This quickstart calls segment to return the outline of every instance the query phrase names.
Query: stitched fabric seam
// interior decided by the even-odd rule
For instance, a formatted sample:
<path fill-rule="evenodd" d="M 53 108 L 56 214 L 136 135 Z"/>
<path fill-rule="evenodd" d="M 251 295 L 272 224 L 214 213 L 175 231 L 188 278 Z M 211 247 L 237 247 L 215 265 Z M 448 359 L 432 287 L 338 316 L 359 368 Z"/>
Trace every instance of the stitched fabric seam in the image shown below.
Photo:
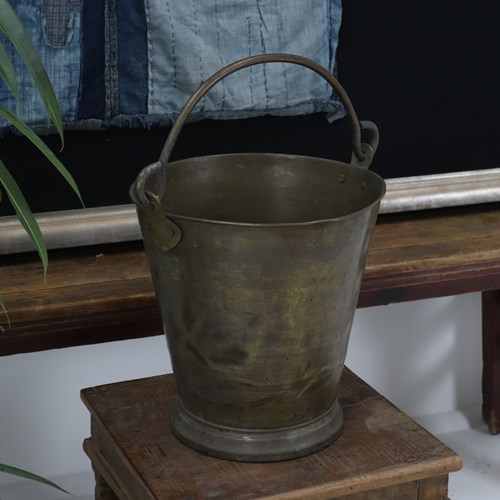
<path fill-rule="evenodd" d="M 218 0 L 214 0 L 214 7 L 216 22 L 216 27 L 217 33 L 216 37 L 217 41 L 217 47 L 221 68 L 224 64 L 224 62 L 221 51 L 220 34 L 220 29 L 219 8 L 219 4 Z M 224 80 L 220 82 L 222 97 L 222 102 L 221 100 L 220 110 L 223 111 L 225 106 L 226 92 L 226 88 Z"/>
<path fill-rule="evenodd" d="M 193 15 L 194 31 L 195 36 L 196 40 L 199 62 L 200 82 L 204 81 L 203 67 L 203 63 L 201 45 L 201 40 L 199 34 L 199 25 L 198 12 L 196 8 L 195 0 L 192 0 L 191 3 Z M 203 97 L 199 104 L 200 111 L 203 111 L 205 108 L 206 99 L 207 98 Z"/>
<path fill-rule="evenodd" d="M 253 67 L 252 65 L 249 69 L 250 76 L 249 79 L 250 83 L 249 87 L 250 93 L 250 101 L 253 107 L 254 103 L 254 92 L 253 94 L 254 82 L 253 78 L 254 74 L 253 71 Z M 252 56 L 251 43 L 251 24 L 250 19 L 251 18 L 247 17 L 247 23 L 248 45 L 248 56 Z"/>
<path fill-rule="evenodd" d="M 265 108 L 267 111 L 269 108 L 269 100 L 268 85 L 267 78 L 266 65 L 264 64 L 262 68 L 262 72 L 264 80 L 264 85 L 266 105 Z M 259 24 L 260 28 L 260 37 L 262 53 L 265 54 L 266 52 L 264 37 L 263 28 L 263 21 L 260 15 L 261 23 Z M 260 8 L 260 4 L 259 0 L 256 0 L 259 16 L 261 12 Z"/>
<path fill-rule="evenodd" d="M 148 0 L 144 0 L 145 15 L 146 23 L 146 38 L 147 42 L 148 64 L 148 73 L 147 82 L 148 94 L 146 97 L 147 102 L 146 104 L 146 108 L 149 112 L 150 101 L 151 103 L 153 101 L 153 97 L 154 91 L 151 79 L 153 62 L 153 49 L 150 32 L 151 20 L 149 1 Z"/>
<path fill-rule="evenodd" d="M 116 20 L 116 7 L 115 0 L 107 0 L 105 10 L 105 20 L 106 26 L 105 31 L 106 35 L 105 54 L 105 78 L 106 106 L 105 113 L 107 120 L 117 114 L 118 109 L 117 94 L 118 85 L 117 76 L 117 43 Z"/>
<path fill-rule="evenodd" d="M 278 5 L 278 0 L 274 0 L 274 6 L 276 18 L 279 19 L 278 35 L 278 39 L 279 47 L 283 47 L 282 39 L 283 25 L 283 18 L 279 15 L 280 9 Z M 288 66 L 287 64 L 282 64 L 283 72 L 284 83 L 285 97 L 285 106 L 289 106 L 289 95 L 288 78 L 288 74 L 287 70 Z"/>
<path fill-rule="evenodd" d="M 172 83 L 172 87 L 175 89 L 178 85 L 177 81 L 178 75 L 177 61 L 176 52 L 176 40 L 175 36 L 173 20 L 171 14 L 170 2 L 168 0 L 166 4 L 167 6 L 167 16 L 169 20 L 170 26 L 171 49 L 172 57 L 173 72 L 172 79 L 173 79 Z"/>

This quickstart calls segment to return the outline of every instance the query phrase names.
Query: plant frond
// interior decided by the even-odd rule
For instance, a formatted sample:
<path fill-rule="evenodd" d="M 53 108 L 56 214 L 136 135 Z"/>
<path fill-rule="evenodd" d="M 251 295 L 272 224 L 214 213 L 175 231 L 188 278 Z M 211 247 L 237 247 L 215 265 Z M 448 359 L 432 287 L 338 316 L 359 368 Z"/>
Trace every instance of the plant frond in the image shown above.
<path fill-rule="evenodd" d="M 4 106 L 0 105 L 0 116 L 3 116 L 7 120 L 15 127 L 35 145 L 46 157 L 62 175 L 77 195 L 83 207 L 83 201 L 77 185 L 73 177 L 57 157 L 43 141 L 18 117 Z"/>
<path fill-rule="evenodd" d="M 15 48 L 23 60 L 33 80 L 43 102 L 48 116 L 54 125 L 60 137 L 62 146 L 64 145 L 63 131 L 61 115 L 59 105 L 54 90 L 44 67 L 38 55 L 37 51 L 16 12 L 10 4 L 8 0 L 0 0 L 0 31 L 3 32 Z"/>
<path fill-rule="evenodd" d="M 51 481 L 38 475 L 32 473 L 28 471 L 7 465 L 4 464 L 0 464 L 0 471 L 14 475 L 23 478 L 39 482 L 57 489 L 73 497 L 73 495 L 58 485 Z"/>
<path fill-rule="evenodd" d="M 37 222 L 32 213 L 17 183 L 10 173 L 4 163 L 0 159 L 0 183 L 3 187 L 23 227 L 34 244 L 42 263 L 44 274 L 46 276 L 48 268 L 48 256 L 43 237 Z"/>
<path fill-rule="evenodd" d="M 18 105 L 20 111 L 22 112 L 22 102 L 20 93 L 17 81 L 15 69 L 4 46 L 0 42 L 0 77 L 5 83 L 14 96 Z"/>

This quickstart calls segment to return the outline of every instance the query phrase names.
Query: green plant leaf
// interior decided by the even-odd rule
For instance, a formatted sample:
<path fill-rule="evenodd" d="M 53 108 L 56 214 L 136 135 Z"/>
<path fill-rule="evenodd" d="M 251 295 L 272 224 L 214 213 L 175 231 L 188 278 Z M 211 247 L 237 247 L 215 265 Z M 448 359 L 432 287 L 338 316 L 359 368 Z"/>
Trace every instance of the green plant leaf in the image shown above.
<path fill-rule="evenodd" d="M 0 313 L 4 313 L 7 318 L 9 325 L 10 327 L 10 321 L 8 315 L 8 314 L 3 297 L 0 294 Z"/>
<path fill-rule="evenodd" d="M 4 46 L 0 42 L 0 78 L 5 82 L 7 86 L 15 97 L 20 110 L 22 111 L 22 103 L 18 85 L 17 82 L 15 69 Z"/>
<path fill-rule="evenodd" d="M 0 29 L 6 36 L 19 53 L 31 75 L 44 104 L 48 116 L 55 126 L 60 136 L 62 145 L 64 144 L 63 131 L 62 123 L 59 105 L 53 88 L 45 69 L 30 38 L 17 14 L 10 4 L 8 0 L 0 0 Z"/>
<path fill-rule="evenodd" d="M 65 179 L 77 195 L 83 207 L 83 201 L 79 190 L 75 181 L 70 173 L 57 157 L 39 137 L 16 115 L 0 104 L 0 116 L 2 116 L 12 124 L 36 146 L 49 160 L 57 169 Z"/>
<path fill-rule="evenodd" d="M 48 255 L 41 231 L 19 187 L 3 162 L 0 159 L 0 181 L 22 225 L 34 244 L 42 262 L 44 274 L 45 276 L 48 268 Z"/>
<path fill-rule="evenodd" d="M 2 296 L 0 294 L 0 312 L 2 312 L 5 314 L 9 327 L 11 325 L 7 310 L 5 306 L 5 303 Z M 0 332 L 3 332 L 4 330 L 4 329 L 0 324 Z"/>
<path fill-rule="evenodd" d="M 38 475 L 32 473 L 28 471 L 14 467 L 3 464 L 0 464 L 0 471 L 15 475 L 20 477 L 42 483 L 57 489 L 73 497 L 73 495 L 58 485 L 51 481 Z"/>

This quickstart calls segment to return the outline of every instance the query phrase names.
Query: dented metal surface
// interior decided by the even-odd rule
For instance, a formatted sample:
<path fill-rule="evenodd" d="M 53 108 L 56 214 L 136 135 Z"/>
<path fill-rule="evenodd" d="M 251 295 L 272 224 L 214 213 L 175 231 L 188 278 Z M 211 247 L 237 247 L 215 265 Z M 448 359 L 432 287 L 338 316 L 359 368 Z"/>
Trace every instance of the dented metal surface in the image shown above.
<path fill-rule="evenodd" d="M 380 177 L 367 169 L 378 142 L 378 132 L 374 124 L 359 123 L 344 91 L 339 91 L 353 126 L 353 160 L 351 164 L 319 158 L 273 154 L 232 154 L 198 157 L 169 163 L 170 153 L 185 120 L 198 100 L 220 79 L 243 66 L 264 62 L 287 61 L 317 70 L 331 84 L 333 77 L 314 63 L 295 56 L 271 55 L 248 58 L 220 72 L 200 87 L 182 111 L 167 140 L 159 161 L 143 169 L 130 191 L 135 202 L 178 387 L 178 397 L 171 416 L 172 430 L 181 441 L 196 449 L 215 456 L 244 461 L 266 461 L 287 459 L 311 453 L 331 443 L 342 431 L 342 412 L 336 396 L 369 244 L 385 185 Z M 370 144 L 361 143 L 362 130 L 369 129 Z M 177 227 L 180 239 L 172 239 L 171 231 Z"/>

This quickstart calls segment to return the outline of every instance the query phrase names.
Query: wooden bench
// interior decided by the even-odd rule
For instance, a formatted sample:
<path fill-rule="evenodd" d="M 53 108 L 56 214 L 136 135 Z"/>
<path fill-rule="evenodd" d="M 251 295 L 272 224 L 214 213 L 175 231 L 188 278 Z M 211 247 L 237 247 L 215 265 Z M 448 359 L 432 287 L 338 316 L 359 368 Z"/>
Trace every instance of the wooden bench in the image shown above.
<path fill-rule="evenodd" d="M 3 320 L 4 333 L 0 335 L 0 355 L 5 355 L 163 334 L 159 313 L 141 241 L 128 243 L 51 251 L 48 278 L 44 284 L 40 263 L 34 254 L 3 256 L 0 267 L 0 289 L 9 311 L 10 326 Z M 500 204 L 379 216 L 368 258 L 358 306 L 363 307 L 482 291 L 483 344 L 483 415 L 492 433 L 500 433 Z"/>

